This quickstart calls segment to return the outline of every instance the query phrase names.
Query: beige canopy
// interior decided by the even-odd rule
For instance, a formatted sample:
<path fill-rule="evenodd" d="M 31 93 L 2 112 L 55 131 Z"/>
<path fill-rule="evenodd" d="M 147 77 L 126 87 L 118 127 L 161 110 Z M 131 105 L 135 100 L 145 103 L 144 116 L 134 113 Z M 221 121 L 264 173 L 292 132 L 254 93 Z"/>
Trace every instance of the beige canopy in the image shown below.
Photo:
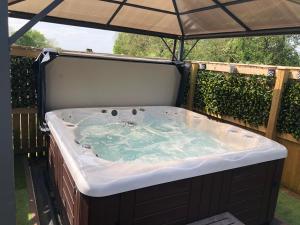
<path fill-rule="evenodd" d="M 61 4 L 52 11 L 43 21 L 111 30 L 151 35 L 163 37 L 176 38 L 184 37 L 184 39 L 224 37 L 276 34 L 283 34 L 300 33 L 300 0 L 64 0 Z M 9 4 L 9 16 L 21 18 L 30 18 L 41 11 L 54 0 L 9 0 L 15 4 Z"/>

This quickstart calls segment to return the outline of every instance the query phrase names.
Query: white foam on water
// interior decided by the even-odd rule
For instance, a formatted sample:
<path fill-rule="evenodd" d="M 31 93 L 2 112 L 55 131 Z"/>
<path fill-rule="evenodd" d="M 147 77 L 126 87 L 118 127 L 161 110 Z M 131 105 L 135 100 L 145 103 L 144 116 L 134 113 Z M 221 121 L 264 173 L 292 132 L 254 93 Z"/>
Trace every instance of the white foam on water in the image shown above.
<path fill-rule="evenodd" d="M 120 117 L 114 117 L 109 114 L 111 122 L 104 119 L 98 114 L 91 116 L 86 119 L 79 122 L 76 129 L 77 140 L 82 145 L 86 145 L 90 146 L 97 156 L 105 160 L 112 161 L 125 161 L 142 160 L 145 162 L 151 162 L 155 163 L 163 161 L 171 161 L 181 159 L 192 158 L 213 154 L 223 153 L 229 150 L 228 146 L 209 133 L 193 128 L 188 127 L 184 120 L 184 117 L 177 115 L 167 115 L 160 117 L 142 112 L 143 116 L 135 118 L 127 111 L 127 119 Z"/>

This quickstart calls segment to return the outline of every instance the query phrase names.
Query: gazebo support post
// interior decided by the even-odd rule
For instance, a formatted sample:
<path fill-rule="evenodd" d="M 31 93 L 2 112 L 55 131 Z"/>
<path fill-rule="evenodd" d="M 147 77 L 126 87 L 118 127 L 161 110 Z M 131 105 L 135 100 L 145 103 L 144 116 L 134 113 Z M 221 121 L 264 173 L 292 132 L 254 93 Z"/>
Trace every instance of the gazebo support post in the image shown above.
<path fill-rule="evenodd" d="M 9 44 L 11 45 L 17 41 L 22 35 L 31 29 L 31 28 L 45 17 L 46 17 L 48 13 L 49 13 L 59 5 L 64 0 L 55 0 L 52 2 L 45 8 L 39 13 L 37 14 L 32 18 L 22 27 L 12 35 L 9 39 Z"/>
<path fill-rule="evenodd" d="M 1 224 L 6 225 L 12 225 L 16 224 L 15 213 L 15 203 L 14 170 L 14 154 L 12 148 L 12 139 L 11 116 L 11 96 L 10 73 L 9 69 L 10 67 L 9 42 L 8 25 L 8 0 L 1 0 L 0 3 L 0 146 L 0 200 L 0 212 Z"/>
<path fill-rule="evenodd" d="M 172 57 L 172 61 L 175 61 L 176 59 L 176 53 L 177 43 L 177 39 L 174 39 L 173 42 Z"/>
<path fill-rule="evenodd" d="M 51 3 L 13 35 L 9 38 L 8 23 L 8 0 L 1 0 L 0 3 L 0 72 L 0 146 L 0 200 L 0 211 L 1 225 L 16 225 L 15 189 L 14 182 L 14 153 L 12 147 L 12 137 L 11 114 L 12 111 L 11 106 L 11 94 L 10 71 L 10 46 L 20 37 L 42 19 L 62 2 L 62 0 L 55 0 Z"/>
<path fill-rule="evenodd" d="M 183 61 L 184 59 L 184 41 L 185 41 L 183 37 L 180 39 L 179 46 L 178 57 L 176 58 L 180 61 Z"/>

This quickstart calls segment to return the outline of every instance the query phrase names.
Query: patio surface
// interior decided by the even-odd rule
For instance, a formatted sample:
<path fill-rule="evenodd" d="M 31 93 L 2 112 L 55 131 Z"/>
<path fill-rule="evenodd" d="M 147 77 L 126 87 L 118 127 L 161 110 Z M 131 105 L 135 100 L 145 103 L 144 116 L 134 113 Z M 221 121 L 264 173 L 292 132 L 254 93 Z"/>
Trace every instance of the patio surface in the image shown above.
<path fill-rule="evenodd" d="M 59 225 L 59 218 L 56 217 L 55 207 L 53 207 L 53 201 L 51 201 L 52 197 L 49 193 L 49 187 L 45 165 L 46 159 L 40 160 L 30 160 L 31 169 L 31 173 L 34 178 L 33 181 L 33 185 L 35 190 L 40 222 L 41 225 Z M 17 225 L 34 225 L 33 215 L 30 211 L 29 203 L 30 199 L 26 182 L 24 163 L 21 157 L 17 156 L 15 159 L 15 163 L 16 201 L 17 213 L 16 217 L 17 221 Z M 300 225 L 300 196 L 283 188 L 281 188 L 276 210 L 276 218 L 272 224 L 273 225 Z"/>

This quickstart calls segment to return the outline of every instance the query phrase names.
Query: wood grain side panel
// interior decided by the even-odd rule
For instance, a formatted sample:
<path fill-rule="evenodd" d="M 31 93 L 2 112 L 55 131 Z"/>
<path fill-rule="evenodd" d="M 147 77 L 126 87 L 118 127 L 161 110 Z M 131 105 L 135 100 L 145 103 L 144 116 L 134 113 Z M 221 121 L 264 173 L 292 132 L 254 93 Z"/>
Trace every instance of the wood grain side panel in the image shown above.
<path fill-rule="evenodd" d="M 186 217 L 186 213 L 188 209 L 188 207 L 187 205 L 183 205 L 175 208 L 168 209 L 164 211 L 162 211 L 158 213 L 152 214 L 146 217 L 140 218 L 135 220 L 135 225 L 168 225 L 176 223 L 179 221 L 185 221 Z M 186 223 L 181 223 L 184 224 Z"/>
<path fill-rule="evenodd" d="M 149 215 L 161 212 L 162 211 L 174 208 L 176 208 L 182 205 L 187 205 L 188 203 L 189 198 L 189 194 L 188 192 L 185 192 L 171 196 L 163 197 L 165 198 L 154 199 L 151 201 L 146 202 L 139 204 L 136 205 L 135 216 L 136 220 L 143 217 L 147 217 Z"/>
<path fill-rule="evenodd" d="M 190 188 L 189 205 L 187 221 L 188 222 L 190 223 L 194 221 L 199 220 L 199 215 L 201 199 L 201 195 L 203 184 L 203 178 L 201 177 L 194 177 L 196 178 L 192 178 L 190 182 Z"/>
<path fill-rule="evenodd" d="M 186 192 L 189 191 L 190 186 L 189 184 L 189 180 L 187 179 L 183 179 L 185 180 L 181 180 L 153 186 L 136 190 L 136 200 L 137 204 L 146 201 L 151 200 L 157 198 L 174 195 L 178 193 Z"/>
<path fill-rule="evenodd" d="M 93 198 L 89 199 L 89 209 L 88 211 L 89 225 L 117 225 L 119 224 L 119 220 L 120 210 L 119 212 L 120 204 L 120 195 L 118 194 L 114 195 L 105 197 L 97 198 Z"/>
<path fill-rule="evenodd" d="M 284 164 L 284 160 L 279 160 L 276 162 L 275 169 L 272 181 L 272 190 L 270 194 L 270 199 L 268 200 L 269 204 L 268 209 L 267 221 L 272 221 L 273 217 L 274 219 L 274 214 L 277 202 L 278 195 L 280 186 L 280 183 L 283 171 Z"/>
<path fill-rule="evenodd" d="M 120 208 L 119 221 L 119 225 L 132 225 L 134 224 L 134 220 L 136 208 L 136 191 L 130 191 L 128 192 L 127 192 L 120 194 Z"/>

